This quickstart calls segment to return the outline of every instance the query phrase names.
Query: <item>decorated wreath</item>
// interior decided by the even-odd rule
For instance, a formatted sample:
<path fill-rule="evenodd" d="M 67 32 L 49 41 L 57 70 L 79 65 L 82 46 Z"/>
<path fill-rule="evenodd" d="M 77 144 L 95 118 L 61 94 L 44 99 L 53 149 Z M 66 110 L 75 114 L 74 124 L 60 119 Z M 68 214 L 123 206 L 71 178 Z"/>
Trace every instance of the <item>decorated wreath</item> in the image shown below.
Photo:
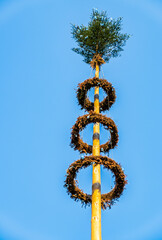
<path fill-rule="evenodd" d="M 116 97 L 115 93 L 115 89 L 113 88 L 111 83 L 110 83 L 105 79 L 100 79 L 95 77 L 86 80 L 78 85 L 77 94 L 77 96 L 78 102 L 82 109 L 84 108 L 85 109 L 88 111 L 94 110 L 94 103 L 90 101 L 87 95 L 88 89 L 89 91 L 91 87 L 96 87 L 96 86 L 100 87 L 104 90 L 107 95 L 100 103 L 100 112 L 102 111 L 109 110 L 109 109 L 115 101 Z"/>
<path fill-rule="evenodd" d="M 111 206 L 121 195 L 127 182 L 126 177 L 120 165 L 113 160 L 105 156 L 87 156 L 83 159 L 81 159 L 74 162 L 68 167 L 65 183 L 65 185 L 63 185 L 67 188 L 67 192 L 70 196 L 72 198 L 76 201 L 80 200 L 83 205 L 90 205 L 92 201 L 92 195 L 87 194 L 82 191 L 77 185 L 77 182 L 76 177 L 78 172 L 83 168 L 85 168 L 93 164 L 99 164 L 103 165 L 105 169 L 111 170 L 114 175 L 115 179 L 115 185 L 113 189 L 108 193 L 104 194 L 101 195 L 101 205 L 102 209 L 106 209 L 107 207 L 111 208 Z M 100 187 L 98 187 L 98 188 L 100 192 Z"/>
<path fill-rule="evenodd" d="M 116 126 L 114 122 L 111 118 L 109 118 L 104 115 L 95 113 L 92 110 L 89 114 L 82 116 L 78 117 L 78 118 L 76 122 L 72 128 L 71 137 L 71 145 L 75 150 L 79 150 L 81 154 L 82 153 L 92 153 L 92 145 L 89 145 L 83 141 L 80 137 L 80 133 L 79 132 L 83 130 L 89 123 L 102 123 L 105 128 L 106 129 L 110 131 L 110 140 L 109 140 L 104 144 L 100 145 L 100 151 L 103 152 L 107 152 L 111 149 L 112 149 L 117 145 L 118 141 L 118 131 Z"/>

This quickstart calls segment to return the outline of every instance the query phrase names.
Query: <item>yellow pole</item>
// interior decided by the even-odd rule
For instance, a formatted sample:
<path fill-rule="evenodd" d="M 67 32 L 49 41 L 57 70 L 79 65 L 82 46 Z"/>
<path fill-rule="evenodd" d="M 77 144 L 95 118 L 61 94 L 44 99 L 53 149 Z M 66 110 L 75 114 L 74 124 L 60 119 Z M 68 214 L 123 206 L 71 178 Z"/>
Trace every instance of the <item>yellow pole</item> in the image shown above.
<path fill-rule="evenodd" d="M 100 169 L 100 165 L 98 164 L 97 166 L 93 165 L 92 180 L 92 209 L 91 228 L 91 240 L 101 240 L 101 184 Z M 100 154 L 100 142 L 99 138 L 100 130 L 100 125 L 99 123 L 95 123 L 93 129 L 93 156 L 99 156 Z M 94 106 L 94 111 L 95 113 L 99 113 L 99 87 L 95 87 Z M 99 66 L 100 65 L 96 64 L 96 68 L 95 77 L 98 78 L 99 78 Z"/>

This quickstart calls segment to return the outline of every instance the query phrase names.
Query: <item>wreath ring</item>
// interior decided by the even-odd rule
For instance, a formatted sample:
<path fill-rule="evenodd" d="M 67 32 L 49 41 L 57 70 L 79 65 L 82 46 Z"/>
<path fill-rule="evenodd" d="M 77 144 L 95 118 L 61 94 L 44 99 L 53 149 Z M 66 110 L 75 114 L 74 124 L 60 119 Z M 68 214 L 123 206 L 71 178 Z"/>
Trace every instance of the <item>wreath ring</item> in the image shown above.
<path fill-rule="evenodd" d="M 76 122 L 72 128 L 71 137 L 71 145 L 74 149 L 75 150 L 79 150 L 81 154 L 82 153 L 92 153 L 92 145 L 90 145 L 84 142 L 83 141 L 80 137 L 80 133 L 79 132 L 85 128 L 89 123 L 95 123 L 97 122 L 103 124 L 105 128 L 106 129 L 110 131 L 110 140 L 109 140 L 104 144 L 100 145 L 100 151 L 103 152 L 107 152 L 111 149 L 112 149 L 117 145 L 118 141 L 118 131 L 116 126 L 114 122 L 111 118 L 109 118 L 104 115 L 95 113 L 92 110 L 89 114 L 78 117 L 78 118 Z M 99 140 L 99 134 L 97 137 L 98 137 Z M 92 136 L 95 137 L 97 136 Z"/>
<path fill-rule="evenodd" d="M 111 170 L 115 177 L 115 185 L 113 189 L 108 193 L 104 194 L 101 194 L 101 205 L 102 209 L 106 209 L 107 207 L 111 208 L 111 206 L 121 195 L 127 182 L 126 177 L 120 165 L 113 160 L 105 156 L 87 156 L 83 158 L 85 159 L 80 159 L 72 163 L 69 168 L 68 168 L 64 187 L 66 187 L 67 191 L 71 198 L 72 198 L 76 201 L 80 200 L 83 205 L 90 205 L 92 202 L 92 195 L 87 194 L 82 191 L 77 185 L 77 182 L 76 177 L 78 172 L 83 168 L 85 168 L 93 164 L 99 164 L 103 165 L 105 169 Z"/>
<path fill-rule="evenodd" d="M 107 95 L 100 103 L 100 112 L 102 111 L 109 110 L 109 109 L 113 104 L 115 101 L 116 97 L 115 90 L 112 85 L 113 84 L 109 83 L 106 79 L 100 79 L 95 77 L 86 80 L 78 85 L 77 93 L 77 97 L 79 105 L 81 105 L 81 109 L 85 109 L 88 111 L 94 110 L 94 103 L 90 101 L 88 97 L 87 98 L 87 93 L 90 88 L 93 87 L 97 86 L 102 88 Z M 97 95 L 96 97 L 98 97 Z"/>

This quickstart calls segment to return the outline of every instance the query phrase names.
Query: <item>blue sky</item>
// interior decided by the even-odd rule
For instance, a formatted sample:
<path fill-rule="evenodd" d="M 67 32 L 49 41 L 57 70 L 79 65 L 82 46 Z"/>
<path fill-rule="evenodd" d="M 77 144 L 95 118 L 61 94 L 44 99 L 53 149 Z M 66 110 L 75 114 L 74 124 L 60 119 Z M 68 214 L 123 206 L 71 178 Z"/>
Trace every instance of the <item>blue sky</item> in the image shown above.
<path fill-rule="evenodd" d="M 161 96 L 162 84 L 161 77 L 162 73 L 161 62 L 162 50 L 161 46 L 162 38 L 162 0 L 102 0 L 76 1 L 28 0 L 24 1 L 0 0 L 0 128 L 0 194 L 0 240 L 37 240 L 90 239 L 90 230 L 91 208 L 82 208 L 80 204 L 70 199 L 63 187 L 66 170 L 71 163 L 80 158 L 79 153 L 70 148 L 70 129 L 79 115 L 85 115 L 78 106 L 75 92 L 78 83 L 92 76 L 90 67 L 82 61 L 82 57 L 72 52 L 71 48 L 76 45 L 70 34 L 70 23 L 81 24 L 87 24 L 92 8 L 106 10 L 109 16 L 115 18 L 123 16 L 123 31 L 132 35 L 122 53 L 120 58 L 112 59 L 109 64 L 105 64 L 102 70 L 105 78 L 112 83 L 116 90 L 117 99 L 110 111 L 105 113 L 117 123 L 119 134 L 119 143 L 117 148 L 111 151 L 110 156 L 116 161 L 122 164 L 129 183 L 122 197 L 111 209 L 102 212 L 102 238 L 114 240 L 162 240 L 162 190 L 161 186 L 162 178 L 161 170 L 162 166 L 162 127 Z M 78 177 L 81 188 L 88 192 L 91 192 L 91 168 L 81 171 Z M 110 190 L 111 175 L 102 169 L 102 192 Z M 82 134 L 85 141 L 91 141 L 92 125 Z M 108 133 L 101 129 L 101 136 L 104 141 Z"/>

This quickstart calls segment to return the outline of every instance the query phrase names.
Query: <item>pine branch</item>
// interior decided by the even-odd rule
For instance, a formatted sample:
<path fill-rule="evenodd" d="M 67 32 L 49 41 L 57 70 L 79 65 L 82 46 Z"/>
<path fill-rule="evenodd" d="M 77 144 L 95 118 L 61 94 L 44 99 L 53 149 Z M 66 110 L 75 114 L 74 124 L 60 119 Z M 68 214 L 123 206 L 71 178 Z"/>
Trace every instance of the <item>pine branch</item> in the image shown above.
<path fill-rule="evenodd" d="M 78 47 L 76 48 L 71 49 L 78 54 L 82 55 L 84 57 L 84 61 L 89 64 L 98 53 L 101 56 L 105 62 L 109 61 L 111 57 L 115 57 L 120 56 L 120 52 L 123 51 L 123 47 L 125 46 L 127 40 L 129 39 L 130 35 L 121 33 L 122 23 L 122 18 L 120 17 L 116 19 L 117 20 L 107 17 L 106 11 L 102 11 L 100 14 L 97 9 L 95 11 L 93 8 L 90 20 L 87 27 L 83 25 L 79 26 L 72 24 L 72 32 L 73 37 L 77 43 Z"/>

